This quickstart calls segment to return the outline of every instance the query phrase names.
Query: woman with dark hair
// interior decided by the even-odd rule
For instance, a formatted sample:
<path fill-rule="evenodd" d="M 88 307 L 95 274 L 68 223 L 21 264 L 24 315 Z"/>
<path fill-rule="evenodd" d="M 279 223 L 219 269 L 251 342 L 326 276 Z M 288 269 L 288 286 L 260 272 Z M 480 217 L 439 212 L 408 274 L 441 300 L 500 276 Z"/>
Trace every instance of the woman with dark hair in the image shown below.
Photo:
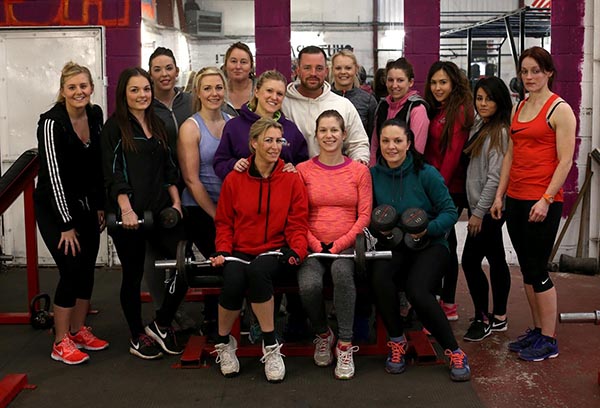
<path fill-rule="evenodd" d="M 286 371 L 281 352 L 282 343 L 278 341 L 275 334 L 273 285 L 275 281 L 286 276 L 295 276 L 295 268 L 307 255 L 307 231 L 308 205 L 305 187 L 297 174 L 283 171 L 284 162 L 278 157 L 285 142 L 282 124 L 270 118 L 261 118 L 253 124 L 250 130 L 249 144 L 252 154 L 249 159 L 250 165 L 246 172 L 230 172 L 223 183 L 215 219 L 216 231 L 216 253 L 210 258 L 213 266 L 223 266 L 223 285 L 219 301 L 218 318 L 218 342 L 215 346 L 216 360 L 223 375 L 228 377 L 238 375 L 240 367 L 236 354 L 237 342 L 231 334 L 232 327 L 239 315 L 246 292 L 249 303 L 260 325 L 263 341 L 261 361 L 265 364 L 265 376 L 269 382 L 278 382 L 284 379 Z M 231 255 L 250 261 L 248 265 L 238 262 L 225 262 L 225 256 Z M 281 256 L 257 256 L 262 253 L 279 249 Z"/>
<path fill-rule="evenodd" d="M 103 206 L 104 199 L 100 155 L 100 137 L 104 115 L 100 107 L 92 104 L 90 99 L 95 87 L 89 68 L 69 61 L 61 71 L 59 95 L 53 107 L 40 116 L 37 133 L 40 167 L 34 198 L 36 217 L 40 233 L 59 270 L 59 280 L 56 288 L 53 307 L 55 327 L 51 359 L 73 365 L 89 360 L 89 355 L 77 349 L 100 350 L 108 348 L 108 342 L 97 338 L 85 324 L 94 283 L 94 270 L 100 242 L 100 234 L 105 225 Z"/>
<path fill-rule="evenodd" d="M 177 147 L 177 138 L 179 128 L 187 118 L 191 116 L 192 112 L 192 95 L 175 86 L 180 71 L 173 53 L 170 49 L 163 47 L 158 47 L 150 56 L 148 65 L 154 93 L 153 106 L 156 115 L 162 119 L 165 125 L 169 146 L 174 153 Z"/>
<path fill-rule="evenodd" d="M 429 106 L 428 114 L 430 119 L 429 132 L 424 154 L 427 161 L 439 171 L 444 179 L 460 217 L 463 209 L 468 207 L 465 190 L 466 166 L 461 160 L 462 151 L 466 142 L 473 123 L 474 114 L 472 96 L 466 76 L 454 63 L 446 61 L 437 61 L 431 66 L 427 76 L 425 91 L 425 99 Z M 449 320 L 457 320 L 458 316 L 455 296 L 458 273 L 457 241 L 455 229 L 451 228 L 448 238 L 451 260 L 443 279 L 440 302 Z"/>
<path fill-rule="evenodd" d="M 462 266 L 474 306 L 474 318 L 463 339 L 470 341 L 480 341 L 495 331 L 506 331 L 508 327 L 506 309 L 511 280 L 508 266 L 506 262 L 502 230 L 504 219 L 494 220 L 488 211 L 493 203 L 500 176 L 502 161 L 508 145 L 508 131 L 512 102 L 508 89 L 502 80 L 495 76 L 479 79 L 474 88 L 475 106 L 478 116 L 464 151 L 469 158 L 466 180 L 466 190 L 469 207 L 468 234 L 466 239 L 462 257 Z M 490 283 L 482 267 L 483 257 L 488 259 L 490 274 Z M 493 314 L 488 316 L 489 292 L 491 282 L 493 305 Z"/>
<path fill-rule="evenodd" d="M 146 211 L 151 211 L 154 219 L 159 219 L 158 214 L 167 207 L 172 207 L 181 213 L 181 203 L 176 185 L 178 173 L 167 140 L 167 135 L 163 122 L 154 113 L 152 104 L 153 94 L 150 75 L 140 67 L 126 69 L 120 74 L 116 91 L 116 110 L 106 123 L 102 135 L 102 143 L 104 178 L 108 197 L 107 210 L 119 215 L 123 225 L 110 232 L 122 265 L 122 281 L 120 293 L 121 305 L 131 332 L 130 353 L 144 359 L 155 359 L 162 355 L 160 348 L 169 354 L 179 354 L 183 351 L 177 343 L 171 324 L 173 317 L 187 290 L 186 284 L 175 276 L 165 289 L 164 299 L 154 321 L 144 328 L 142 321 L 140 291 L 141 281 L 144 270 L 144 259 L 147 246 L 158 256 L 172 259 L 176 257 L 176 248 L 178 241 L 184 238 L 183 224 L 179 223 L 174 228 L 166 229 L 157 222 L 153 228 L 140 227 L 139 220 Z"/>
<path fill-rule="evenodd" d="M 374 125 L 374 117 L 377 104 L 375 97 L 361 88 L 358 75 L 359 67 L 355 54 L 351 50 L 343 49 L 334 54 L 331 59 L 331 88 L 333 92 L 350 100 L 357 110 L 360 116 L 362 123 L 368 136 L 372 133 Z"/>
<path fill-rule="evenodd" d="M 404 333 L 404 322 L 400 314 L 399 290 L 404 290 L 411 304 L 426 329 L 431 332 L 450 359 L 450 376 L 453 381 L 466 381 L 470 379 L 470 370 L 466 354 L 459 348 L 447 319 L 434 294 L 450 260 L 448 245 L 445 237 L 457 220 L 456 210 L 443 179 L 435 168 L 425 163 L 422 155 L 415 150 L 413 133 L 404 122 L 391 119 L 383 123 L 380 138 L 382 156 L 371 170 L 373 185 L 374 207 L 384 204 L 392 206 L 399 216 L 398 227 L 401 227 L 400 215 L 409 208 L 419 208 L 426 212 L 429 222 L 425 230 L 417 234 L 411 234 L 414 239 L 428 239 L 430 244 L 419 251 L 411 250 L 403 240 L 392 249 L 392 260 L 373 260 L 371 267 L 371 283 L 378 310 L 386 327 L 390 340 L 387 345 L 390 349 L 385 366 L 387 373 L 396 374 L 404 372 L 406 367 L 405 356 L 407 342 Z"/>
<path fill-rule="evenodd" d="M 296 167 L 306 187 L 309 199 L 308 229 L 308 240 L 309 250 L 314 253 L 353 253 L 356 237 L 369 224 L 372 206 L 372 196 L 371 179 L 367 167 L 344 156 L 342 150 L 346 132 L 342 116 L 336 110 L 326 110 L 319 115 L 316 121 L 316 136 L 320 149 L 320 154 Z M 353 354 L 359 348 L 352 345 L 356 295 L 356 289 L 354 279 L 354 261 L 346 259 L 327 260 L 309 257 L 301 266 L 298 272 L 298 284 L 301 299 L 316 336 L 315 342 L 314 361 L 317 366 L 325 367 L 332 363 L 334 359 L 332 349 L 335 343 L 335 354 L 338 360 L 333 374 L 338 379 L 352 379 L 355 371 Z M 336 311 L 338 327 L 338 340 L 336 345 L 334 332 L 328 326 L 323 299 L 323 280 L 326 273 L 330 274 L 333 285 L 333 303 Z"/>
<path fill-rule="evenodd" d="M 153 102 L 153 109 L 156 114 L 164 123 L 167 134 L 167 139 L 169 147 L 174 154 L 177 150 L 178 129 L 192 113 L 192 95 L 175 86 L 180 71 L 172 50 L 164 47 L 157 47 L 150 57 L 148 63 L 154 95 Z M 156 256 L 148 246 L 146 253 L 144 279 L 152 298 L 155 309 L 159 309 L 162 304 L 166 277 L 164 270 L 155 270 L 154 265 Z M 195 324 L 194 320 L 184 311 L 183 302 L 175 316 L 178 325 L 182 329 L 194 328 Z M 177 184 L 179 191 L 183 191 L 184 183 L 180 178 Z M 174 155 L 175 164 L 179 167 L 178 156 Z"/>
<path fill-rule="evenodd" d="M 222 68 L 227 79 L 228 85 L 228 97 L 227 104 L 224 110 L 232 116 L 237 116 L 242 106 L 248 102 L 252 97 L 254 89 L 254 80 L 255 74 L 254 59 L 250 48 L 244 43 L 240 42 L 236 42 L 229 47 L 225 54 L 225 60 Z"/>
<path fill-rule="evenodd" d="M 411 89 L 414 84 L 414 72 L 413 67 L 407 59 L 403 57 L 396 60 L 389 61 L 386 65 L 384 78 L 387 89 L 387 96 L 379 102 L 375 115 L 375 130 L 369 134 L 371 138 L 371 164 L 375 165 L 377 159 L 380 155 L 379 148 L 379 138 L 382 124 L 385 120 L 395 118 L 408 124 L 415 137 L 415 149 L 422 154 L 425 150 L 430 121 L 427 115 L 427 104 L 416 90 Z"/>
<path fill-rule="evenodd" d="M 527 98 L 514 108 L 510 127 L 511 137 L 502 165 L 500 180 L 491 211 L 493 218 L 501 219 L 504 197 L 506 193 L 506 221 L 509 234 L 519 261 L 525 290 L 533 321 L 533 329 L 529 329 L 515 341 L 508 344 L 509 351 L 517 352 L 520 358 L 527 361 L 540 361 L 558 356 L 558 346 L 556 338 L 557 299 L 556 290 L 547 270 L 547 265 L 558 229 L 563 205 L 563 185 L 571 168 L 575 145 L 576 119 L 570 106 L 550 89 L 557 73 L 551 55 L 541 47 L 533 47 L 524 51 L 519 58 L 518 73 L 528 94 Z"/>
<path fill-rule="evenodd" d="M 287 143 L 282 148 L 281 157 L 287 165 L 286 170 L 292 170 L 293 166 L 308 159 L 308 149 L 306 140 L 296 125 L 285 117 L 281 110 L 281 106 L 285 96 L 286 79 L 280 72 L 273 70 L 262 72 L 256 83 L 256 88 L 250 102 L 242 105 L 238 117 L 234 118 L 226 124 L 223 130 L 223 135 L 214 156 L 214 165 L 215 173 L 223 180 L 233 169 L 242 173 L 250 167 L 248 158 L 251 154 L 248 141 L 249 133 L 251 126 L 262 117 L 272 118 L 282 125 Z"/>

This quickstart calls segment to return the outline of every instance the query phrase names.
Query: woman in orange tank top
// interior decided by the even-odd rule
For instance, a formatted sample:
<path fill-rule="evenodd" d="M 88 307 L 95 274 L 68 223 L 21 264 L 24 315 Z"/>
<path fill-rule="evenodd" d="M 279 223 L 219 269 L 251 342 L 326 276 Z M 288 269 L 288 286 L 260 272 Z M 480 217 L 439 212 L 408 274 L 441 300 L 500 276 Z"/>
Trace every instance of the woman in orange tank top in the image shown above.
<path fill-rule="evenodd" d="M 508 343 L 509 350 L 517 352 L 520 358 L 527 361 L 540 361 L 558 356 L 558 345 L 555 337 L 557 308 L 556 290 L 547 271 L 547 264 L 557 232 L 562 211 L 562 187 L 571 168 L 575 142 L 576 120 L 571 107 L 550 89 L 556 73 L 551 55 L 541 47 L 533 47 L 524 51 L 519 60 L 518 73 L 528 94 L 527 98 L 516 106 L 513 111 L 508 150 L 503 161 L 499 184 L 491 211 L 493 218 L 500 219 L 503 209 L 503 200 L 506 193 L 506 216 L 507 228 L 517 256 L 523 277 L 525 290 L 535 327 L 529 329 L 514 342 Z"/>

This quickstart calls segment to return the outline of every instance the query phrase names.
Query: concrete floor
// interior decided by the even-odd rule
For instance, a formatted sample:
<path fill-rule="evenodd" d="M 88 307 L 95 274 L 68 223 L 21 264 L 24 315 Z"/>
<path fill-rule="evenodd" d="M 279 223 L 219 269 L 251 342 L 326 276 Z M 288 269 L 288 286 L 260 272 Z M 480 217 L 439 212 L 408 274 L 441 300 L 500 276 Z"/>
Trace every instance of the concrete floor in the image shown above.
<path fill-rule="evenodd" d="M 522 408 L 563 408 L 600 407 L 599 369 L 600 327 L 592 324 L 561 324 L 557 330 L 561 356 L 552 360 L 536 363 L 522 362 L 506 349 L 507 343 L 523 332 L 530 322 L 519 270 L 514 266 L 511 270 L 513 280 L 508 309 L 509 327 L 508 332 L 496 333 L 479 343 L 463 342 L 462 337 L 468 328 L 472 307 L 462 273 L 457 290 L 460 319 L 452 325 L 461 346 L 468 354 L 472 370 L 472 381 L 467 384 L 452 384 L 447 377 L 447 369 L 443 366 L 414 366 L 401 376 L 389 376 L 383 372 L 383 357 L 356 355 L 357 376 L 352 382 L 341 382 L 333 379 L 328 369 L 318 370 L 304 357 L 286 358 L 290 375 L 282 385 L 272 389 L 263 384 L 260 364 L 252 358 L 242 359 L 244 374 L 232 382 L 219 376 L 213 367 L 207 370 L 173 370 L 168 367 L 177 360 L 171 357 L 155 364 L 141 361 L 127 354 L 126 329 L 118 304 L 119 270 L 99 270 L 94 305 L 101 313 L 89 319 L 95 330 L 111 341 L 110 350 L 92 354 L 92 361 L 85 367 L 67 367 L 49 359 L 50 336 L 26 326 L 0 325 L 0 378 L 9 373 L 24 372 L 39 389 L 22 391 L 10 406 L 19 407 L 60 406 L 161 406 L 187 406 L 191 403 L 210 402 L 205 406 L 328 406 L 332 405 L 349 406 L 455 407 Z M 588 276 L 554 273 L 552 277 L 557 288 L 560 312 L 591 312 L 600 308 L 600 276 Z M 0 312 L 24 310 L 24 269 L 11 270 L 0 273 Z M 56 272 L 43 268 L 40 272 L 42 289 L 53 294 Z M 152 313 L 148 306 L 144 306 L 145 315 Z M 77 388 L 74 393 L 69 384 Z"/>

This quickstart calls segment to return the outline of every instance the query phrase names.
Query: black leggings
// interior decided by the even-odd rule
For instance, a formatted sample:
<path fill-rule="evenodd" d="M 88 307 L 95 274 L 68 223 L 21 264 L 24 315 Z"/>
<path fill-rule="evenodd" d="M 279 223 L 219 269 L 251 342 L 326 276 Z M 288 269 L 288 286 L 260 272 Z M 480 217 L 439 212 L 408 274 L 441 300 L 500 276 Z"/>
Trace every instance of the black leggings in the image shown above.
<path fill-rule="evenodd" d="M 444 272 L 441 292 L 441 299 L 444 303 L 453 304 L 455 303 L 455 297 L 458 278 L 458 274 L 459 268 L 457 250 L 457 239 L 455 230 L 455 226 L 453 226 L 450 231 L 447 239 L 449 247 L 450 259 L 448 266 Z M 460 217 L 464 208 L 469 208 L 466 199 L 466 193 L 450 193 L 458 213 L 458 217 Z"/>
<path fill-rule="evenodd" d="M 136 338 L 144 332 L 141 313 L 141 300 L 140 296 L 141 282 L 144 271 L 144 265 L 146 242 L 151 246 L 159 259 L 164 258 L 175 259 L 177 243 L 185 236 L 181 224 L 171 229 L 163 229 L 156 222 L 154 231 L 146 231 L 142 228 L 135 230 L 126 230 L 120 228 L 111 235 L 122 265 L 122 280 L 120 294 L 121 305 L 131 332 L 132 338 Z M 176 277 L 174 285 L 169 284 L 165 289 L 165 296 L 161 307 L 156 313 L 156 321 L 159 326 L 170 326 L 176 311 L 188 290 L 184 280 Z"/>
<path fill-rule="evenodd" d="M 266 256 L 256 257 L 238 252 L 234 252 L 233 256 L 252 261 L 248 265 L 238 262 L 227 262 L 223 270 L 223 286 L 219 300 L 219 304 L 224 308 L 228 310 L 240 310 L 247 290 L 248 290 L 247 298 L 250 303 L 264 303 L 273 297 L 274 287 L 273 281 L 277 278 L 277 276 L 286 270 L 286 265 L 280 263 L 278 257 L 272 256 Z"/>
<path fill-rule="evenodd" d="M 74 308 L 77 299 L 90 300 L 93 288 L 95 264 L 99 248 L 100 237 L 97 212 L 80 210 L 74 217 L 74 227 L 78 234 L 77 238 L 82 249 L 76 256 L 64 254 L 64 244 L 62 249 L 58 249 L 61 233 L 60 225 L 56 221 L 56 216 L 48 206 L 36 201 L 35 205 L 36 217 L 40 233 L 58 268 L 60 277 L 55 291 L 54 304 L 64 308 Z"/>
<path fill-rule="evenodd" d="M 215 252 L 215 245 L 216 231 L 214 221 L 200 206 L 185 206 L 186 216 L 183 220 L 185 226 L 186 236 L 187 240 L 196 245 L 199 251 L 200 251 L 206 259 Z"/>
<path fill-rule="evenodd" d="M 402 245 L 393 250 L 391 260 L 377 260 L 372 262 L 372 270 L 371 283 L 377 307 L 390 337 L 397 337 L 403 334 L 404 328 L 400 314 L 400 308 L 398 292 L 404 290 L 412 306 L 423 324 L 432 334 L 444 349 L 456 350 L 458 346 L 447 318 L 436 299 L 435 294 L 444 273 L 447 268 L 450 258 L 448 249 L 443 244 L 434 244 L 420 251 L 411 251 Z"/>
<path fill-rule="evenodd" d="M 462 266 L 467 283 L 474 306 L 475 317 L 481 317 L 488 314 L 489 294 L 489 286 L 487 277 L 481 265 L 484 257 L 488 259 L 493 302 L 493 313 L 499 316 L 506 315 L 507 303 L 511 281 L 510 272 L 506 260 L 502 232 L 502 227 L 505 219 L 497 220 L 493 219 L 489 213 L 483 217 L 480 233 L 475 236 L 468 235 L 466 239 L 462 259 Z"/>
<path fill-rule="evenodd" d="M 531 208 L 537 201 L 518 200 L 506 197 L 506 215 L 507 229 L 518 259 L 524 283 L 528 285 L 532 285 L 535 292 L 541 293 L 551 288 L 547 266 L 558 229 L 563 206 L 562 202 L 555 202 L 549 206 L 546 218 L 541 222 L 529 222 L 528 219 Z"/>

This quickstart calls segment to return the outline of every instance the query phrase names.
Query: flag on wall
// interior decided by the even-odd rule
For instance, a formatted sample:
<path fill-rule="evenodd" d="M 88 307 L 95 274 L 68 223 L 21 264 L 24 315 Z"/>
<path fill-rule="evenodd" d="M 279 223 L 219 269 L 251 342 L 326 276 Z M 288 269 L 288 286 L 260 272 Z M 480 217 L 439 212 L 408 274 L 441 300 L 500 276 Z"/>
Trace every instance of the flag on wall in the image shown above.
<path fill-rule="evenodd" d="M 156 21 L 156 0 L 141 0 L 141 9 L 142 17 L 149 20 Z"/>

